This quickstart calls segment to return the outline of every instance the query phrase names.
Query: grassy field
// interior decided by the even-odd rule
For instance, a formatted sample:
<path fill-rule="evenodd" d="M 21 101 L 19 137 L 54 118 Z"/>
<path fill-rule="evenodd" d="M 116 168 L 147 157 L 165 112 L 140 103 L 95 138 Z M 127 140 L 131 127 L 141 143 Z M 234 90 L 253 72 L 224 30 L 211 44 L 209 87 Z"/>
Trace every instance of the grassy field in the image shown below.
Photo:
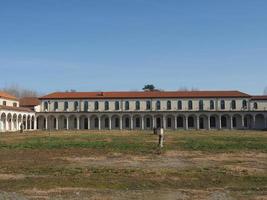
<path fill-rule="evenodd" d="M 74 131 L 72 132 L 48 132 L 10 133 L 0 134 L 0 199 L 212 199 L 216 200 L 227 199 L 267 199 L 267 132 L 237 131 L 188 131 L 166 132 L 164 146 L 160 152 L 157 146 L 158 137 L 149 132 L 107 131 Z"/>

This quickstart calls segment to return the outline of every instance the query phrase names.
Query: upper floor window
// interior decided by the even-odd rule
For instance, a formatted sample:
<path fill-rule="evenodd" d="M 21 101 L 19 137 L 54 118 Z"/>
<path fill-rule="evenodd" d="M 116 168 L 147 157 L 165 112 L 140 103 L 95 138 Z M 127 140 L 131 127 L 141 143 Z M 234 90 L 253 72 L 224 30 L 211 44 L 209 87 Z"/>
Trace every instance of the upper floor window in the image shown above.
<path fill-rule="evenodd" d="M 115 110 L 119 110 L 120 109 L 120 105 L 119 101 L 116 101 L 115 104 Z"/>
<path fill-rule="evenodd" d="M 221 109 L 224 110 L 225 108 L 225 100 L 221 100 Z"/>
<path fill-rule="evenodd" d="M 100 102 L 96 101 L 94 103 L 94 110 L 99 110 L 99 103 Z"/>
<path fill-rule="evenodd" d="M 182 101 L 180 99 L 177 103 L 177 106 L 178 110 L 182 110 Z"/>
<path fill-rule="evenodd" d="M 171 101 L 168 100 L 167 103 L 167 110 L 171 110 Z"/>
<path fill-rule="evenodd" d="M 199 102 L 199 110 L 203 110 L 204 108 L 204 102 L 205 101 L 201 100 Z"/>
<path fill-rule="evenodd" d="M 254 109 L 258 109 L 258 103 L 256 102 L 254 102 L 254 106 L 253 104 Z"/>
<path fill-rule="evenodd" d="M 130 105 L 129 107 L 129 101 L 126 101 L 125 104 L 125 110 L 129 110 Z"/>
<path fill-rule="evenodd" d="M 245 100 L 242 101 L 242 106 L 243 108 L 247 108 L 247 101 Z"/>
<path fill-rule="evenodd" d="M 105 107 L 104 105 L 105 109 L 105 110 L 109 110 L 109 102 L 107 101 L 105 101 Z"/>
<path fill-rule="evenodd" d="M 48 110 L 48 102 L 44 102 L 44 110 Z"/>
<path fill-rule="evenodd" d="M 161 109 L 161 102 L 158 100 L 156 103 L 156 109 L 159 110 Z"/>
<path fill-rule="evenodd" d="M 210 100 L 210 110 L 214 110 L 215 108 L 214 100 Z"/>
<path fill-rule="evenodd" d="M 13 103 L 13 107 L 17 107 L 17 103 Z"/>
<path fill-rule="evenodd" d="M 6 106 L 6 101 L 3 101 L 3 105 Z"/>
<path fill-rule="evenodd" d="M 54 110 L 57 110 L 58 108 L 58 102 L 54 102 Z"/>
<path fill-rule="evenodd" d="M 85 112 L 88 111 L 89 107 L 89 105 L 88 101 L 85 101 L 84 104 L 84 110 Z"/>
<path fill-rule="evenodd" d="M 192 100 L 189 100 L 188 103 L 188 109 L 191 110 L 193 109 L 193 104 Z"/>
<path fill-rule="evenodd" d="M 140 101 L 136 101 L 135 105 L 136 109 L 136 110 L 140 110 Z"/>
<path fill-rule="evenodd" d="M 74 104 L 74 110 L 77 111 L 78 111 L 78 105 L 79 107 L 78 101 L 75 101 Z"/>
<path fill-rule="evenodd" d="M 147 100 L 149 101 L 146 101 L 146 109 L 149 110 L 151 109 L 151 101 Z"/>
<path fill-rule="evenodd" d="M 233 100 L 231 102 L 231 107 L 232 109 L 236 109 L 236 102 L 237 101 Z"/>
<path fill-rule="evenodd" d="M 64 103 L 64 110 L 67 111 L 68 109 L 68 102 L 66 100 Z"/>

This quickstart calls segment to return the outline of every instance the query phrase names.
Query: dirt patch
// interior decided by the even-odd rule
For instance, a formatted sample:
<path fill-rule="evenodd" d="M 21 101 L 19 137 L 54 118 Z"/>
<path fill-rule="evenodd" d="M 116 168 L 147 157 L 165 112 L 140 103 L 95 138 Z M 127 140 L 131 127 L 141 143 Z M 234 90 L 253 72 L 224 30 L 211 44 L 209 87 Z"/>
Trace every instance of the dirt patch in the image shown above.
<path fill-rule="evenodd" d="M 24 179 L 26 176 L 22 174 L 0 174 L 0 180 L 15 180 Z"/>
<path fill-rule="evenodd" d="M 171 199 L 180 200 L 186 200 L 197 199 L 202 200 L 206 199 L 211 200 L 232 200 L 233 198 L 229 192 L 222 189 L 206 190 L 187 190 L 183 189 L 179 190 L 168 190 L 170 189 L 162 190 L 156 190 L 158 191 L 150 190 L 133 190 L 129 191 L 121 190 L 97 190 L 90 188 L 56 188 L 44 191 L 36 189 L 28 190 L 23 191 L 24 194 L 31 199 L 81 199 L 108 200 L 112 200 L 114 199 L 119 200 L 128 199 L 132 200 L 139 199 L 167 200 L 173 200 Z"/>

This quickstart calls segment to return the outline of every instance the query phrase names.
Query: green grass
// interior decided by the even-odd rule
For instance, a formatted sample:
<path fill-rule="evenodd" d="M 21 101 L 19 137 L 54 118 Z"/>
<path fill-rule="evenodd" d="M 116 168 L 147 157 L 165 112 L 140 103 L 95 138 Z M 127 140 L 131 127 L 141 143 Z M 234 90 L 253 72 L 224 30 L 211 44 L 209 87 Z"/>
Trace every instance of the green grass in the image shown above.
<path fill-rule="evenodd" d="M 96 150 L 110 151 L 119 152 L 148 154 L 154 152 L 157 148 L 157 136 L 151 134 L 141 133 L 131 133 L 127 136 L 121 136 L 105 133 L 106 134 L 89 133 L 77 134 L 73 133 L 59 136 L 55 134 L 51 136 L 43 136 L 39 137 L 33 136 L 28 136 L 23 139 L 11 141 L 13 142 L 0 141 L 0 149 L 52 149 L 75 148 L 90 148 Z M 247 151 L 251 150 L 256 151 L 267 152 L 267 132 L 266 136 L 262 135 L 242 134 L 243 133 L 232 134 L 220 132 L 216 133 L 204 133 L 198 132 L 194 133 L 178 132 L 170 132 L 166 134 L 165 149 L 168 150 L 174 150 L 178 149 L 183 150 L 221 152 L 225 151 L 228 152 L 244 150 Z"/>
<path fill-rule="evenodd" d="M 267 152 L 267 137 L 255 137 L 239 136 L 213 136 L 207 135 L 209 136 L 196 137 L 198 136 L 189 136 L 177 139 L 178 145 L 187 150 L 209 151 L 223 152 L 242 151 L 254 150 L 257 151 Z"/>

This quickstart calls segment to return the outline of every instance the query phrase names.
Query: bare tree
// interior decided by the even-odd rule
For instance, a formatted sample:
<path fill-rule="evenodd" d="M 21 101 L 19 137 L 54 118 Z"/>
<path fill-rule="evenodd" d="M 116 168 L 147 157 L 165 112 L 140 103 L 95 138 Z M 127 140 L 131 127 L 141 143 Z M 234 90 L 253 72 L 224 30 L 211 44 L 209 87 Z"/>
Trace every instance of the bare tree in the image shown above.
<path fill-rule="evenodd" d="M 0 90 L 4 91 L 18 98 L 27 97 L 36 97 L 40 95 L 37 91 L 32 90 L 23 88 L 17 85 L 18 84 L 15 84 L 8 86 L 1 89 Z"/>

